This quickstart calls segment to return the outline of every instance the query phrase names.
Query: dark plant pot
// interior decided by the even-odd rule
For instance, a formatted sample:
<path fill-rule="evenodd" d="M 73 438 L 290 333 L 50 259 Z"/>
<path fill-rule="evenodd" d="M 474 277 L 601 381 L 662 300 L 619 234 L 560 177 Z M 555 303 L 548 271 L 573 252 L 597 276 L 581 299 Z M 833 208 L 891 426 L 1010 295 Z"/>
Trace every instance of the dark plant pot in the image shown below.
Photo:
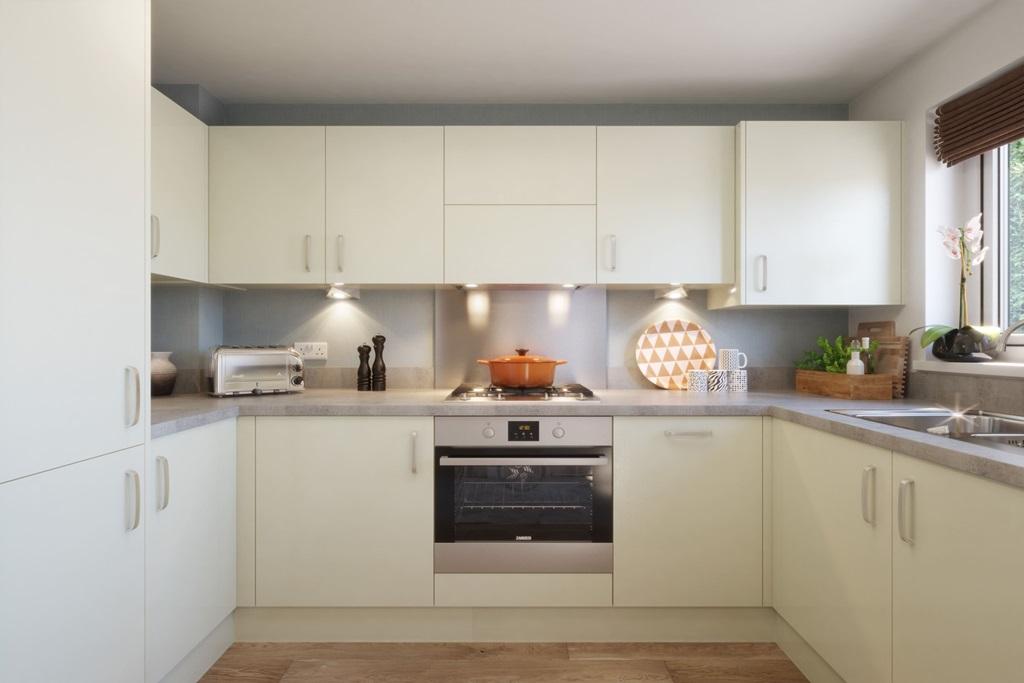
<path fill-rule="evenodd" d="M 952 330 L 935 341 L 932 346 L 932 353 L 938 359 L 949 362 L 984 362 L 992 359 L 989 355 L 983 355 L 995 348 L 997 341 L 970 326 L 966 326 L 961 328 Z"/>

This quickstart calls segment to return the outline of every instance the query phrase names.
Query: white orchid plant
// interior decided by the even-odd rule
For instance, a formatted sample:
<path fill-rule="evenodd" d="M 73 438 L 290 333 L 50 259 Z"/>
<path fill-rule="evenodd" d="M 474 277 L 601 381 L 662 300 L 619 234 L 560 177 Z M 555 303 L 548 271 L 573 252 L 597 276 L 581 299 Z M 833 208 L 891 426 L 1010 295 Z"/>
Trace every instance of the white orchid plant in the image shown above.
<path fill-rule="evenodd" d="M 989 247 L 983 246 L 982 213 L 972 217 L 964 227 L 945 228 L 938 231 L 942 239 L 942 244 L 950 258 L 960 261 L 960 295 L 959 324 L 958 329 L 948 325 L 932 325 L 925 327 L 921 342 L 922 347 L 927 346 L 953 330 L 967 328 L 969 324 L 967 289 L 968 278 L 973 274 L 974 268 L 983 262 L 988 252 Z M 998 334 L 998 330 L 991 331 L 982 327 L 975 327 L 976 331 L 983 335 Z"/>

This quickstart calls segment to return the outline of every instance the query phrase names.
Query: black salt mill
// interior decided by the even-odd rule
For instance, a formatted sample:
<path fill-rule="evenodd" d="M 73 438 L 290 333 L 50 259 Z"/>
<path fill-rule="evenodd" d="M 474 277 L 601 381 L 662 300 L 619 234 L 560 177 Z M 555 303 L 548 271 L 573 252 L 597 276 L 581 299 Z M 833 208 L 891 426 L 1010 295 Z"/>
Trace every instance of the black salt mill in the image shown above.
<path fill-rule="evenodd" d="M 382 391 L 386 390 L 386 366 L 383 357 L 383 351 L 386 338 L 382 335 L 377 335 L 372 338 L 374 353 L 374 359 L 372 367 L 372 378 L 371 387 L 373 391 Z"/>
<path fill-rule="evenodd" d="M 357 372 L 357 391 L 371 391 L 371 371 L 369 361 L 371 346 L 363 344 L 356 348 L 359 355 L 359 364 Z"/>

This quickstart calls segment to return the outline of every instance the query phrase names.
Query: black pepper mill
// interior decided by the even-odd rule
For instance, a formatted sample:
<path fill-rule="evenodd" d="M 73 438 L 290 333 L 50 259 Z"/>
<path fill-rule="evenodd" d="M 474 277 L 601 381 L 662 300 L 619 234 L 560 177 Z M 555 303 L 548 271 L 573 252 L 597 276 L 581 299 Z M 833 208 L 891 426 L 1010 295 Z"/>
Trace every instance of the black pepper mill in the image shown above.
<path fill-rule="evenodd" d="M 371 347 L 364 344 L 357 347 L 357 351 L 359 356 L 359 364 L 357 372 L 357 391 L 371 391 L 371 371 L 369 362 L 369 358 Z"/>
<path fill-rule="evenodd" d="M 386 390 L 386 366 L 383 357 L 383 350 L 386 339 L 383 335 L 377 335 L 372 338 L 374 353 L 374 359 L 372 367 L 372 378 L 371 387 L 373 391 L 382 391 Z"/>

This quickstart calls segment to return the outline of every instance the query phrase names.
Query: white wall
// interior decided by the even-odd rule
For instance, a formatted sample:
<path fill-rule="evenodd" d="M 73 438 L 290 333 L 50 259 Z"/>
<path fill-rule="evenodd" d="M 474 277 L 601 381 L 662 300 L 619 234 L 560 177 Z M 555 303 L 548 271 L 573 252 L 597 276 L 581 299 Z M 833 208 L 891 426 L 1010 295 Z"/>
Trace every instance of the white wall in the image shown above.
<path fill-rule="evenodd" d="M 956 323 L 958 311 L 958 264 L 944 254 L 935 232 L 943 226 L 961 225 L 980 208 L 979 166 L 975 160 L 947 169 L 936 160 L 932 146 L 934 108 L 939 104 L 1020 60 L 1023 52 L 1020 39 L 1024 25 L 1024 0 L 1002 0 L 987 8 L 854 99 L 850 105 L 850 119 L 904 121 L 904 184 L 903 293 L 904 307 L 850 310 L 851 329 L 860 321 L 895 318 L 901 335 L 922 324 Z M 978 323 L 976 306 L 970 315 Z M 972 286 L 977 293 L 979 283 Z"/>

